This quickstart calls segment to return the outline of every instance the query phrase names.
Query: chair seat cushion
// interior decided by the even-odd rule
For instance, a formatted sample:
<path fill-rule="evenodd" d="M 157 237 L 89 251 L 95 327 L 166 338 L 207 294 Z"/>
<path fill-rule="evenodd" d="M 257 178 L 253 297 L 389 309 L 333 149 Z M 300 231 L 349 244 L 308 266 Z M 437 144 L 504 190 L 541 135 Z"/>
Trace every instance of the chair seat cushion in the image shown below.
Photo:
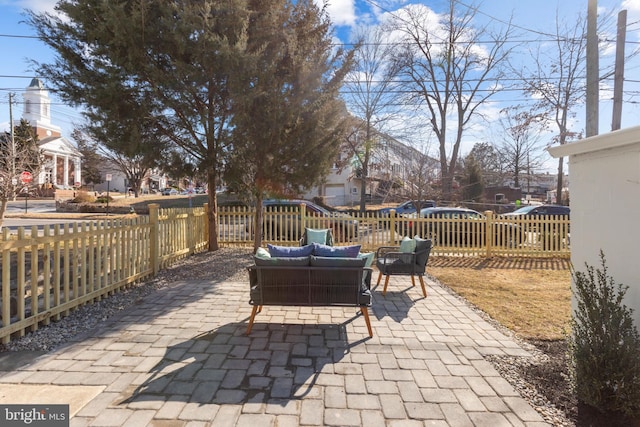
<path fill-rule="evenodd" d="M 382 274 L 412 274 L 415 269 L 413 264 L 404 262 L 402 259 L 392 258 L 381 258 L 376 261 L 376 266 Z"/>

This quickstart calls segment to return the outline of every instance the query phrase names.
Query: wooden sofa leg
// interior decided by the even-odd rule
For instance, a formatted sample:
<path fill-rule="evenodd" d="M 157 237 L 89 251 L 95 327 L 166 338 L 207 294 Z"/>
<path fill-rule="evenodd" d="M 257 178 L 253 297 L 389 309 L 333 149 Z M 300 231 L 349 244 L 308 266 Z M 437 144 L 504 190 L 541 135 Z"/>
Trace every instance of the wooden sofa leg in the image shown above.
<path fill-rule="evenodd" d="M 390 276 L 386 274 L 384 286 L 382 294 L 384 295 L 382 296 L 386 295 L 387 288 Z"/>
<path fill-rule="evenodd" d="M 251 331 L 254 321 L 256 315 L 260 308 L 260 311 L 262 307 L 260 306 L 254 305 L 252 308 L 252 312 L 249 321 L 248 326 L 246 331 L 246 335 L 249 335 Z"/>
<path fill-rule="evenodd" d="M 424 280 L 422 275 L 420 275 L 419 278 L 420 283 L 422 288 L 422 290 L 424 297 L 427 297 L 427 294 L 425 285 Z"/>
<path fill-rule="evenodd" d="M 380 271 L 379 274 L 376 286 L 379 286 L 381 281 L 381 279 L 383 275 L 382 271 L 381 273 Z"/>
<path fill-rule="evenodd" d="M 373 337 L 372 328 L 370 322 L 370 320 L 367 307 L 361 307 L 361 311 L 363 315 L 369 334 L 370 337 Z"/>
<path fill-rule="evenodd" d="M 413 288 L 414 287 L 416 286 L 415 281 L 415 276 L 413 275 L 411 275 L 411 280 Z"/>

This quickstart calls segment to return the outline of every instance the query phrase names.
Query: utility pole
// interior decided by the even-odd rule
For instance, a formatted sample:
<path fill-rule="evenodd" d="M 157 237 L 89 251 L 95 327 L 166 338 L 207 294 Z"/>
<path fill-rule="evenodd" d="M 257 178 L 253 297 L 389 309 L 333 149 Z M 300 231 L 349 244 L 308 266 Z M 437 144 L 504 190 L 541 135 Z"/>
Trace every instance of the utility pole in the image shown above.
<path fill-rule="evenodd" d="M 627 10 L 621 10 L 618 15 L 616 49 L 616 55 L 614 77 L 614 90 L 613 101 L 612 124 L 611 131 L 620 129 L 621 125 L 622 104 L 624 73 L 624 60 L 626 36 L 627 14 Z"/>
<path fill-rule="evenodd" d="M 599 66 L 598 47 L 597 24 L 597 0 L 588 0 L 587 31 L 586 58 L 586 73 L 587 77 L 586 100 L 586 137 L 597 135 L 599 130 L 598 122 L 599 112 Z"/>
<path fill-rule="evenodd" d="M 16 152 L 15 139 L 13 118 L 12 109 L 13 95 L 10 91 L 9 96 L 9 104 L 10 126 L 11 152 L 10 156 L 11 168 L 11 186 L 12 200 L 16 201 L 16 188 L 17 184 L 16 163 Z"/>

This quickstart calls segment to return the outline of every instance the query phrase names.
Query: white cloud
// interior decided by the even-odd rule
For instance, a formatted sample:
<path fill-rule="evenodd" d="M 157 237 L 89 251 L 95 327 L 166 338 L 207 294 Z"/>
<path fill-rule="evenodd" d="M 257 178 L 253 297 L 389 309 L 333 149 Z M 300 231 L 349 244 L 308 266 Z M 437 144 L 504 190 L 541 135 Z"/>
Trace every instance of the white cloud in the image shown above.
<path fill-rule="evenodd" d="M 17 6 L 24 9 L 28 9 L 37 12 L 47 12 L 54 13 L 54 9 L 58 1 L 59 0 L 20 0 L 13 2 Z"/>
<path fill-rule="evenodd" d="M 633 12 L 640 13 L 640 0 L 624 0 L 621 5 L 621 9 L 626 9 L 630 12 Z"/>
<path fill-rule="evenodd" d="M 342 25 L 350 26 L 354 25 L 356 21 L 355 4 L 355 0 L 314 0 L 317 6 L 321 8 L 326 4 L 326 9 L 333 25 L 338 26 L 344 26 Z"/>

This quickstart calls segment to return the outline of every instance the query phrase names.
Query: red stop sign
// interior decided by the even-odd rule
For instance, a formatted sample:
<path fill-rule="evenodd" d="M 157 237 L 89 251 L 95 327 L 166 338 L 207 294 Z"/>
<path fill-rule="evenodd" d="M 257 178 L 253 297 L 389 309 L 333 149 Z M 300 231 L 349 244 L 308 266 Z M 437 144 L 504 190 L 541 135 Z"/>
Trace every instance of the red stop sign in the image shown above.
<path fill-rule="evenodd" d="M 27 171 L 23 171 L 20 176 L 20 177 L 22 184 L 27 184 L 31 182 L 33 178 L 33 177 L 31 173 Z"/>

